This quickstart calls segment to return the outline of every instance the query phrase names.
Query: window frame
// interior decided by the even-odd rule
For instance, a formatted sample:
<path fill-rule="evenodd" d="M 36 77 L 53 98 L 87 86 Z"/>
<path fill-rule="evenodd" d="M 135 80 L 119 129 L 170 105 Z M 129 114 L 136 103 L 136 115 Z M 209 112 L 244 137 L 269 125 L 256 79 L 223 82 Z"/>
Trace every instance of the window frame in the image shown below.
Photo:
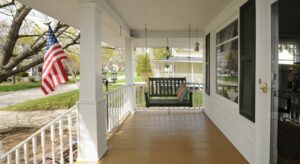
<path fill-rule="evenodd" d="M 237 106 L 239 105 L 240 93 L 240 89 L 239 91 L 240 85 L 239 87 L 240 81 L 240 31 L 239 26 L 240 28 L 240 22 L 238 13 L 234 16 L 223 24 L 219 28 L 215 30 L 214 37 L 215 42 L 214 43 L 215 62 L 215 69 L 214 74 L 215 72 L 215 95 L 220 98 L 225 102 L 227 103 L 227 102 L 235 106 Z M 238 55 L 238 74 L 237 78 L 238 78 L 237 83 L 238 93 L 237 91 L 238 98 L 238 102 L 236 102 L 218 93 L 218 84 L 217 65 L 218 61 L 217 54 L 217 49 L 221 46 L 233 41 L 236 40 L 237 40 L 238 44 L 238 51 L 237 49 Z M 225 29 L 229 26 L 235 22 L 237 22 L 237 36 L 235 36 L 229 39 L 219 43 L 217 43 L 217 37 L 218 33 Z"/>

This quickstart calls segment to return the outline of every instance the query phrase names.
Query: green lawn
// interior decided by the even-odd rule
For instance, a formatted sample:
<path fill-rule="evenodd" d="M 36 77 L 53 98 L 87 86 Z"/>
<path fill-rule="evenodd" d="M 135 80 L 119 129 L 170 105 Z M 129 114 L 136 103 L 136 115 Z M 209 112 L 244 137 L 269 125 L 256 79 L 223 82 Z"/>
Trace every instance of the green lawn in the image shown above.
<path fill-rule="evenodd" d="M 134 78 L 134 82 L 143 82 L 144 80 L 142 76 L 135 76 Z M 125 79 L 120 79 L 122 80 L 117 80 L 117 83 L 125 83 Z"/>
<path fill-rule="evenodd" d="M 2 92 L 15 91 L 28 89 L 35 88 L 39 87 L 41 84 L 41 82 L 24 82 L 22 83 L 15 83 L 17 84 L 6 83 L 0 84 L 0 92 Z"/>
<path fill-rule="evenodd" d="M 10 83 L 6 82 L 0 84 L 0 92 L 4 92 L 15 91 L 24 90 L 28 89 L 37 88 L 41 86 L 41 81 L 36 81 L 38 82 L 19 82 L 15 84 Z M 73 78 L 69 78 L 69 81 L 65 84 L 70 84 L 75 83 L 75 80 Z"/>
<path fill-rule="evenodd" d="M 1 107 L 0 111 L 29 111 L 48 110 L 67 109 L 75 105 L 79 98 L 79 90 L 75 90 L 73 91 L 72 91 L 42 98 L 28 101 L 26 102 L 20 103 L 2 108 Z M 112 85 L 110 86 L 109 87 L 109 91 L 119 88 L 122 85 Z"/>
<path fill-rule="evenodd" d="M 46 110 L 52 110 L 63 109 L 67 109 L 75 105 L 75 104 L 78 100 L 79 96 L 79 90 L 75 90 L 73 91 L 72 91 L 47 97 L 33 100 L 21 103 L 14 105 L 8 106 L 0 109 L 0 111 L 27 111 Z"/>

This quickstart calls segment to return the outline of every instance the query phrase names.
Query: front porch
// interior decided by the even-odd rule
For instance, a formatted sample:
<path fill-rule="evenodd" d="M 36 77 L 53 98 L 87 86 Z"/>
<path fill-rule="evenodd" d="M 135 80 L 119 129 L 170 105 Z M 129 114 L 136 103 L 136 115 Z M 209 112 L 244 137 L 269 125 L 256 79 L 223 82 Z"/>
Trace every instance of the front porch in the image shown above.
<path fill-rule="evenodd" d="M 202 111 L 162 111 L 158 109 L 155 111 L 138 111 L 133 115 L 129 116 L 124 122 L 108 140 L 108 150 L 99 164 L 115 164 L 120 163 L 125 164 L 140 163 L 147 164 L 186 163 L 190 164 L 207 163 L 248 163 L 234 146 L 230 142 Z M 85 164 L 85 162 L 77 162 L 77 164 Z"/>

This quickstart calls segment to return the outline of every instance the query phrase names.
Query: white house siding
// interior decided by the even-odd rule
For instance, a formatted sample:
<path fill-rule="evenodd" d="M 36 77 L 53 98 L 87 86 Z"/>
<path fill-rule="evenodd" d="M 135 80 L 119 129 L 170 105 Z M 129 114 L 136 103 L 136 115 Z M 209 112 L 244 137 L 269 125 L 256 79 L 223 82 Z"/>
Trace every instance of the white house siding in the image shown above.
<path fill-rule="evenodd" d="M 196 74 L 202 74 L 203 72 L 203 67 L 202 63 L 190 63 L 190 69 L 189 67 L 189 63 L 175 63 L 175 73 L 184 74 L 188 74 L 192 73 L 191 69 L 192 70 L 193 69 L 193 73 Z"/>
<path fill-rule="evenodd" d="M 220 15 L 211 22 L 206 29 L 206 34 L 210 33 L 211 39 L 211 49 L 210 72 L 210 82 L 211 80 L 210 89 L 210 96 L 206 95 L 204 97 L 204 104 L 205 112 L 208 116 L 224 134 L 232 143 L 242 154 L 250 163 L 254 163 L 255 159 L 255 146 L 256 142 L 255 138 L 256 136 L 255 123 L 250 121 L 239 114 L 239 105 L 217 94 L 216 93 L 216 42 L 215 44 L 216 33 L 239 17 L 239 9 L 247 0 L 236 0 L 225 8 Z"/>

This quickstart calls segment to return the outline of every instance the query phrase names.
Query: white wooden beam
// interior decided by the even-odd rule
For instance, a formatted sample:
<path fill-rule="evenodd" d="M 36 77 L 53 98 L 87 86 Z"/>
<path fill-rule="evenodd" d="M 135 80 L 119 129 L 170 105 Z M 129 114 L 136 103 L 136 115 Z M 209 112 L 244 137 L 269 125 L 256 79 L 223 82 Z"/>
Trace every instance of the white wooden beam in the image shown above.
<path fill-rule="evenodd" d="M 150 38 L 184 38 L 188 38 L 189 36 L 189 31 L 187 30 L 168 31 L 154 31 L 148 30 L 147 33 L 147 37 Z M 131 33 L 131 37 L 138 38 L 145 38 L 145 31 L 138 31 L 132 30 Z M 197 30 L 191 30 L 190 38 L 200 38 L 204 37 L 204 32 L 201 31 L 197 32 Z"/>

